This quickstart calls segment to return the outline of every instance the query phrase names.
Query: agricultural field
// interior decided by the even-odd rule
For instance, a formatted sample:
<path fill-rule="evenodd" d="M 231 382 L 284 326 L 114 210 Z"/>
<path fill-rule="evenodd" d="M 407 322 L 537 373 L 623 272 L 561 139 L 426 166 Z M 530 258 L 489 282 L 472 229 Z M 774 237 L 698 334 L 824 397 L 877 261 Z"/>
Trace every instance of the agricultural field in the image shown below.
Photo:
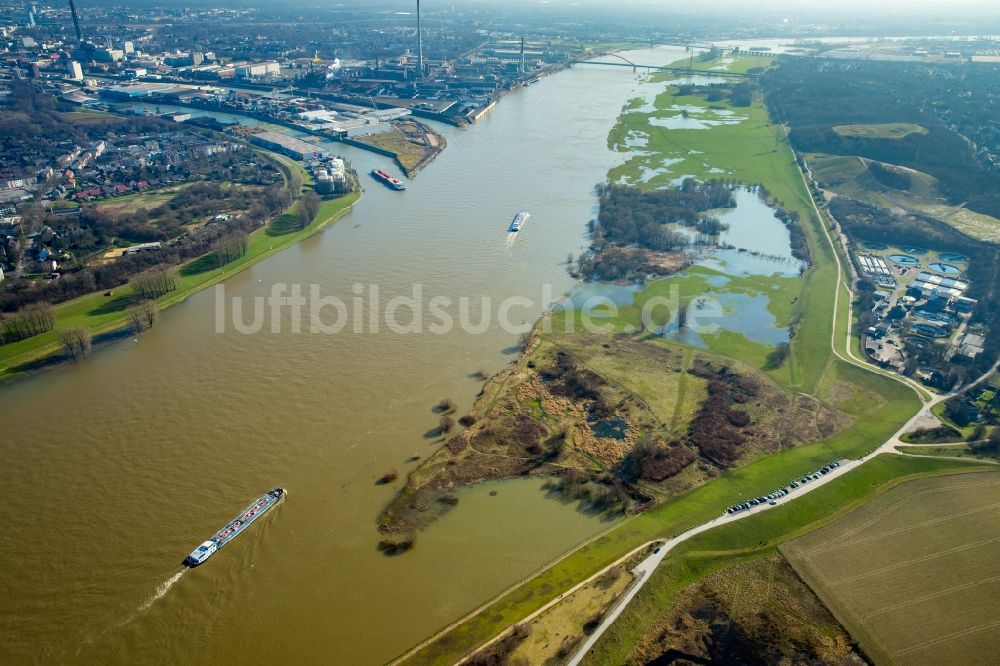
<path fill-rule="evenodd" d="M 841 125 L 834 126 L 833 129 L 839 136 L 869 139 L 901 139 L 912 134 L 927 134 L 928 130 L 924 127 L 913 123 L 884 123 L 882 124 L 863 124 Z"/>
<path fill-rule="evenodd" d="M 1000 652 L 1000 580 L 995 565 L 1000 555 L 1000 474 L 986 472 L 912 481 L 893 489 L 869 504 L 846 515 L 830 525 L 781 546 L 782 552 L 846 627 L 876 663 L 920 664 L 943 663 L 970 663 Z"/>

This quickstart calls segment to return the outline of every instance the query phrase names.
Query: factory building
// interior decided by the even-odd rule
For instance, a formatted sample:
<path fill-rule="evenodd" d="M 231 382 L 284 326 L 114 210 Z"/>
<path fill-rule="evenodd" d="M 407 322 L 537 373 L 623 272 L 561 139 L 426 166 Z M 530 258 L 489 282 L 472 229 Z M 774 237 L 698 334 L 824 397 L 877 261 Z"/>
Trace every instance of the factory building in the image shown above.
<path fill-rule="evenodd" d="M 322 159 L 329 156 L 329 151 L 319 146 L 281 133 L 269 131 L 264 131 L 249 136 L 252 143 L 299 160 Z"/>
<path fill-rule="evenodd" d="M 72 60 L 67 62 L 68 78 L 75 81 L 82 81 L 83 77 L 82 69 L 80 63 L 74 60 Z"/>
<path fill-rule="evenodd" d="M 254 63 L 237 66 L 235 69 L 235 73 L 238 78 L 249 79 L 272 75 L 276 76 L 280 74 L 280 66 L 277 62 L 269 61 L 270 62 Z"/>

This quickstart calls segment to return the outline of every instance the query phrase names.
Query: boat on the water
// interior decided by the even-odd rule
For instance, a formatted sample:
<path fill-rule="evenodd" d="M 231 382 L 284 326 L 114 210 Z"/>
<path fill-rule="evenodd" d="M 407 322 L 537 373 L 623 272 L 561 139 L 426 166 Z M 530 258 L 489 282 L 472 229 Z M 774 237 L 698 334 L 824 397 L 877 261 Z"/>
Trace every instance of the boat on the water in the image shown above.
<path fill-rule="evenodd" d="M 194 567 L 203 563 L 216 552 L 242 532 L 251 523 L 280 502 L 285 497 L 285 490 L 280 487 L 276 487 L 247 507 L 239 516 L 235 518 L 208 540 L 204 542 L 199 546 L 184 560 L 184 564 L 190 567 Z"/>
<path fill-rule="evenodd" d="M 404 183 L 390 175 L 390 174 L 382 169 L 375 168 L 370 171 L 370 175 L 392 189 L 400 191 L 406 189 L 407 187 Z"/>
<path fill-rule="evenodd" d="M 516 214 L 511 223 L 508 230 L 509 232 L 514 233 L 519 232 L 523 225 L 530 216 L 527 210 L 521 210 Z"/>

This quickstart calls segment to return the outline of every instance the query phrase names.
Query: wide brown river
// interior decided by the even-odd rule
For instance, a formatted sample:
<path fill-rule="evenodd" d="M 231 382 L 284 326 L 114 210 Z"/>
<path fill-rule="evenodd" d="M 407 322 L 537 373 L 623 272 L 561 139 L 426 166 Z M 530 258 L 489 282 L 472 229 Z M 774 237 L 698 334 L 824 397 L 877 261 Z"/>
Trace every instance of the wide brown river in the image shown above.
<path fill-rule="evenodd" d="M 483 333 L 355 333 L 351 325 L 338 334 L 292 333 L 287 310 L 278 317 L 281 331 L 249 334 L 216 331 L 216 291 L 207 289 L 166 312 L 151 332 L 96 350 L 91 356 L 0 389 L 0 663 L 64 662 L 143 663 L 241 662 L 375 664 L 385 662 L 610 524 L 546 497 L 538 481 L 495 483 L 464 491 L 456 508 L 420 535 L 414 551 L 390 558 L 378 553 L 375 517 L 399 487 L 374 483 L 390 467 L 406 473 L 440 444 L 424 435 L 438 420 L 430 409 L 440 398 L 455 398 L 461 412 L 469 408 L 481 383 L 469 375 L 479 370 L 494 373 L 512 360 L 518 336 L 497 326 L 496 306 L 506 296 L 527 296 L 535 304 L 514 309 L 510 319 L 531 322 L 542 312 L 543 283 L 558 297 L 573 285 L 563 262 L 583 247 L 586 221 L 596 215 L 593 187 L 620 158 L 607 150 L 606 136 L 638 80 L 628 68 L 582 66 L 563 72 L 504 98 L 490 117 L 464 130 L 443 127 L 449 148 L 400 194 L 363 177 L 366 195 L 350 214 L 332 228 L 227 280 L 226 293 L 246 300 L 268 294 L 275 283 L 319 285 L 323 294 L 351 298 L 353 284 L 378 285 L 383 302 L 420 284 L 426 296 L 472 297 L 475 323 L 483 295 L 493 299 L 493 317 Z M 198 569 L 184 571 L 182 557 L 275 484 L 288 488 L 289 498 Z M 522 206 L 532 215 L 516 242 L 506 243 L 506 224 Z M 628 56 L 663 64 L 684 56 L 682 48 L 661 48 Z M 386 160 L 350 149 L 345 153 L 361 174 Z"/>

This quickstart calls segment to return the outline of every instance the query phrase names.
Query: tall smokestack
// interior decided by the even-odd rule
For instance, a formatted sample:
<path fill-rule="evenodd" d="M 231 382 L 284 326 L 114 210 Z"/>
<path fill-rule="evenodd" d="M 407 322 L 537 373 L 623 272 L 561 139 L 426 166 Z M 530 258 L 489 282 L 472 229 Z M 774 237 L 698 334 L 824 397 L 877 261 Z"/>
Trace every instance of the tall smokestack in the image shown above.
<path fill-rule="evenodd" d="M 79 22 L 77 11 L 74 0 L 69 0 L 69 3 L 72 15 L 76 35 L 78 42 L 82 43 L 82 35 Z"/>
<path fill-rule="evenodd" d="M 422 45 L 421 15 L 420 8 L 420 0 L 417 0 L 417 20 L 418 64 L 418 78 L 423 78 L 424 72 L 423 54 Z"/>

